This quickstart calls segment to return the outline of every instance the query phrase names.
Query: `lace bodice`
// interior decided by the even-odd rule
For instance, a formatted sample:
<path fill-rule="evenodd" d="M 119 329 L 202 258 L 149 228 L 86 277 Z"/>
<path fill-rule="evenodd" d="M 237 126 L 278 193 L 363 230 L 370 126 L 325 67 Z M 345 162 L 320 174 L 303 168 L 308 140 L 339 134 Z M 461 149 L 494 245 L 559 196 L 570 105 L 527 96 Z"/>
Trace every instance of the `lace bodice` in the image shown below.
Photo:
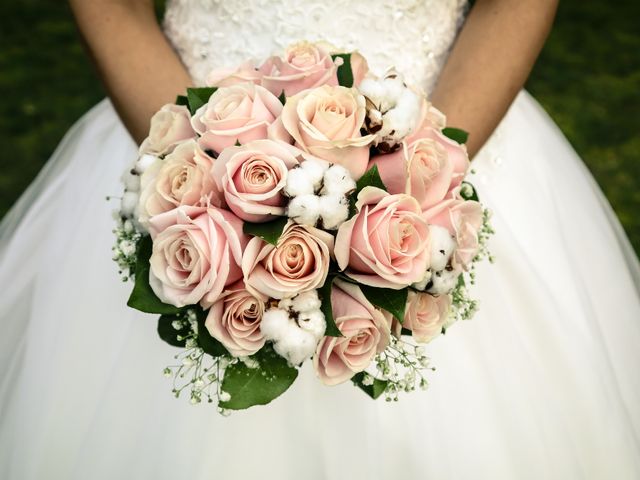
<path fill-rule="evenodd" d="M 466 0 L 337 0 L 325 1 L 301 0 L 168 0 L 164 23 L 166 33 L 190 71 L 196 83 L 201 84 L 211 68 L 235 65 L 251 57 L 260 61 L 272 54 L 281 52 L 287 45 L 300 40 L 324 40 L 346 50 L 358 50 L 366 56 L 374 73 L 382 73 L 388 66 L 395 66 L 412 84 L 419 85 L 430 92 L 443 65 L 464 16 Z"/>

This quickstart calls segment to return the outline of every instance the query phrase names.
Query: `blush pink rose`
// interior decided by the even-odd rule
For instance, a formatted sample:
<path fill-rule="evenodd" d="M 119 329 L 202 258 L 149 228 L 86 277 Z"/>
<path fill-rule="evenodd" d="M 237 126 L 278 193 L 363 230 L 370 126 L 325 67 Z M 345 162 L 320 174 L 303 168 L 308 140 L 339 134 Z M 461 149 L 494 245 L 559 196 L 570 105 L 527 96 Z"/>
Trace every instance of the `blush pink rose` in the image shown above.
<path fill-rule="evenodd" d="M 281 113 L 282 105 L 278 98 L 262 87 L 251 83 L 243 83 L 220 88 L 212 95 L 207 103 L 198 109 L 192 119 L 192 125 L 195 131 L 201 135 L 200 144 L 206 149 L 211 149 L 219 154 L 224 148 L 235 145 L 237 141 L 242 144 L 254 140 L 267 138 L 267 129 Z"/>
<path fill-rule="evenodd" d="M 417 292 L 410 290 L 408 296 L 403 326 L 412 332 L 412 336 L 418 343 L 425 343 L 430 341 L 441 333 L 443 326 L 447 320 L 451 304 L 451 297 L 447 295 L 434 296 L 430 294 L 426 293 Z"/>
<path fill-rule="evenodd" d="M 375 135 L 362 136 L 361 129 L 366 114 L 365 99 L 355 88 L 325 86 L 303 91 L 287 99 L 280 118 L 269 128 L 269 137 L 289 142 L 293 139 L 297 147 L 320 158 L 343 166 L 348 169 L 354 179 L 360 178 L 366 170 L 369 159 L 369 146 Z"/>
<path fill-rule="evenodd" d="M 279 299 L 292 297 L 299 293 L 319 288 L 323 285 L 327 277 L 330 259 L 333 253 L 334 239 L 332 235 L 322 230 L 289 222 L 286 226 L 276 246 L 266 242 L 258 237 L 252 238 L 247 246 L 242 261 L 242 267 L 245 283 L 251 288 L 269 297 Z"/>
<path fill-rule="evenodd" d="M 251 292 L 246 289 L 243 281 L 239 281 L 227 288 L 212 306 L 208 313 L 205 325 L 210 335 L 222 343 L 232 356 L 236 357 L 253 355 L 265 345 L 265 339 L 260 329 L 260 325 L 268 298 L 256 292 Z"/>
<path fill-rule="evenodd" d="M 417 199 L 422 209 L 425 210 L 443 200 L 451 188 L 454 172 L 454 168 L 444 148 L 435 140 L 428 138 L 420 138 L 408 144 L 403 142 L 401 149 L 393 153 L 374 157 L 370 163 L 369 168 L 376 164 L 381 178 L 389 193 L 406 193 Z"/>
<path fill-rule="evenodd" d="M 375 308 L 365 297 L 358 286 L 347 282 L 335 280 L 331 293 L 331 298 L 334 320 L 343 336 L 339 337 L 324 336 L 319 343 L 313 359 L 313 365 L 320 380 L 327 385 L 335 385 L 345 382 L 355 374 L 365 370 L 373 361 L 377 353 L 381 352 L 389 345 L 391 316 Z"/>
<path fill-rule="evenodd" d="M 467 270 L 478 252 L 479 248 L 479 232 L 483 224 L 483 210 L 481 204 L 475 201 L 454 198 L 446 200 L 426 211 L 424 215 L 429 224 L 438 225 L 448 229 L 451 235 L 455 237 L 457 245 L 452 262 L 454 268 L 460 267 Z"/>
<path fill-rule="evenodd" d="M 359 193 L 356 205 L 358 213 L 339 227 L 336 239 L 335 255 L 339 266 L 349 277 L 363 284 L 378 287 L 400 289 L 422 279 L 430 261 L 430 239 L 428 226 L 416 199 L 406 194 L 391 194 L 374 187 L 366 187 Z"/>
<path fill-rule="evenodd" d="M 157 112 L 151 117 L 149 135 L 142 143 L 139 150 L 141 154 L 150 154 L 156 156 L 162 156 L 170 152 L 180 143 L 188 139 L 195 138 L 196 134 L 191 125 L 191 116 L 189 110 L 184 106 L 180 106 L 173 104 L 166 104 Z"/>
<path fill-rule="evenodd" d="M 225 287 L 239 280 L 242 275 L 240 266 L 242 259 L 242 252 L 248 240 L 242 231 L 242 221 L 230 212 L 213 207 L 207 208 L 182 206 L 168 212 L 152 217 L 150 221 L 150 233 L 153 240 L 153 247 L 150 263 L 149 283 L 154 292 L 163 302 L 180 307 L 199 303 L 205 308 L 210 307 L 217 299 Z"/>
<path fill-rule="evenodd" d="M 211 87 L 227 87 L 242 83 L 251 83 L 260 84 L 262 73 L 255 67 L 253 65 L 251 61 L 247 61 L 236 67 L 223 67 L 212 70 L 206 77 L 206 84 Z"/>
<path fill-rule="evenodd" d="M 289 46 L 282 57 L 278 56 L 269 57 L 259 69 L 262 74 L 261 84 L 277 97 L 284 91 L 286 97 L 292 96 L 303 90 L 324 85 L 338 85 L 337 68 L 332 59 L 329 50 L 323 45 L 304 41 Z"/>
<path fill-rule="evenodd" d="M 212 172 L 214 160 L 201 149 L 195 140 L 189 140 L 177 146 L 173 152 L 166 156 L 163 160 L 154 162 L 141 176 L 141 190 L 139 202 L 139 221 L 147 227 L 150 217 L 169 211 L 181 205 L 196 206 L 213 206 L 222 207 L 224 203 L 223 196 L 214 179 Z"/>
<path fill-rule="evenodd" d="M 213 173 L 219 189 L 223 191 L 228 207 L 241 219 L 251 222 L 264 222 L 285 214 L 286 199 L 281 192 L 286 185 L 288 170 L 299 164 L 297 158 L 302 152 L 298 149 L 286 143 L 272 140 L 256 140 L 237 147 L 229 147 L 222 151 L 213 168 Z"/>

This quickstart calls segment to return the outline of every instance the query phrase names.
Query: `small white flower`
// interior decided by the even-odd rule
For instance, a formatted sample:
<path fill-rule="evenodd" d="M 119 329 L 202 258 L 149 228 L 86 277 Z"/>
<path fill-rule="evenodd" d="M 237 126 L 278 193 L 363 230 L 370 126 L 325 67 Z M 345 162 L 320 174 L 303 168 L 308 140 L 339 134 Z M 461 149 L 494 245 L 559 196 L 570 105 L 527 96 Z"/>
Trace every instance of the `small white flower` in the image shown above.
<path fill-rule="evenodd" d="M 221 402 L 227 402 L 231 400 L 231 394 L 227 392 L 221 390 L 219 393 L 218 397 Z"/>

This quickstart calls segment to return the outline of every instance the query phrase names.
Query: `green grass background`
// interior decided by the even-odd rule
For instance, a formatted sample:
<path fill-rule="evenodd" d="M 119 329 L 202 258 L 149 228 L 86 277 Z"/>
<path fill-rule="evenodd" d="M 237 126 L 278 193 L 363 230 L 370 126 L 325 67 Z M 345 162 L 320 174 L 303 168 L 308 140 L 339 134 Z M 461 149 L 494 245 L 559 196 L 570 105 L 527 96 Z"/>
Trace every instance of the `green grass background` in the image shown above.
<path fill-rule="evenodd" d="M 640 4 L 637 0 L 611 1 L 561 0 L 555 26 L 529 81 L 527 87 L 543 105 L 559 125 L 595 176 L 620 218 L 636 250 L 640 252 L 640 90 Z M 50 0 L 15 0 L 0 3 L 0 166 L 0 216 L 4 215 L 46 161 L 63 135 L 76 119 L 103 97 L 104 93 L 83 51 L 66 2 Z"/>

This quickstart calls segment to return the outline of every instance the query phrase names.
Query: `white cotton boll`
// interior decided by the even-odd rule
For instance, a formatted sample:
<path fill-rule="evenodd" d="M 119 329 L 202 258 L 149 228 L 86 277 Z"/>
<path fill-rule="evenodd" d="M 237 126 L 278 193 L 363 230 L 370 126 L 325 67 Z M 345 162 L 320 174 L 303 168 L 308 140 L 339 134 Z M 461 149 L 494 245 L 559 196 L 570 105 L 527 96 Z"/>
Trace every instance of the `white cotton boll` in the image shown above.
<path fill-rule="evenodd" d="M 420 291 L 424 291 L 426 287 L 429 283 L 431 280 L 432 276 L 432 272 L 431 270 L 427 270 L 424 275 L 422 279 L 418 282 L 412 284 L 413 288 Z"/>
<path fill-rule="evenodd" d="M 427 291 L 430 293 L 438 295 L 441 294 L 447 294 L 451 292 L 457 284 L 459 275 L 460 275 L 462 271 L 454 269 L 449 271 L 445 270 L 438 271 L 434 273 L 431 279 L 432 285 Z"/>
<path fill-rule="evenodd" d="M 137 161 L 134 168 L 136 172 L 140 175 L 145 172 L 148 168 L 156 162 L 161 160 L 157 157 L 153 155 L 149 154 L 143 154 Z"/>
<path fill-rule="evenodd" d="M 320 215 L 320 198 L 312 194 L 311 194 L 309 195 L 303 195 L 292 198 L 288 205 L 287 216 L 292 219 L 297 223 L 302 225 L 315 226 Z"/>
<path fill-rule="evenodd" d="M 132 173 L 132 170 L 127 170 L 122 175 L 121 179 L 125 187 L 125 191 L 138 192 L 140 189 L 140 177 L 138 174 Z"/>
<path fill-rule="evenodd" d="M 267 340 L 277 340 L 284 335 L 289 327 L 290 321 L 289 316 L 287 311 L 274 308 L 272 308 L 264 312 L 260 325 L 260 329 Z"/>
<path fill-rule="evenodd" d="M 320 213 L 322 220 L 322 225 L 324 229 L 330 230 L 334 230 L 338 228 L 348 219 L 349 213 L 349 206 L 346 197 L 342 194 L 338 195 L 323 195 L 320 199 Z"/>
<path fill-rule="evenodd" d="M 306 172 L 309 178 L 313 185 L 315 191 L 319 190 L 322 184 L 325 171 L 329 168 L 330 165 L 329 162 L 319 159 L 308 159 L 301 163 L 301 169 Z"/>
<path fill-rule="evenodd" d="M 125 192 L 122 198 L 121 203 L 121 214 L 126 217 L 132 217 L 137 207 L 139 197 L 136 192 Z"/>
<path fill-rule="evenodd" d="M 287 330 L 284 336 L 274 343 L 274 350 L 280 355 L 288 360 L 292 364 L 297 366 L 312 356 L 315 352 L 318 341 L 313 334 L 300 329 L 295 323 Z"/>
<path fill-rule="evenodd" d="M 334 164 L 325 171 L 324 176 L 324 184 L 321 194 L 337 194 L 344 195 L 356 189 L 356 183 L 351 176 L 347 169 L 340 165 Z"/>
<path fill-rule="evenodd" d="M 279 309 L 287 311 L 293 308 L 293 297 L 285 297 L 278 302 L 278 307 Z"/>
<path fill-rule="evenodd" d="M 301 293 L 294 297 L 291 302 L 292 309 L 297 312 L 307 312 L 315 310 L 319 310 L 321 306 L 321 302 L 318 295 L 317 290 L 312 290 L 310 291 Z"/>
<path fill-rule="evenodd" d="M 326 329 L 326 321 L 323 313 L 319 310 L 304 312 L 299 315 L 298 322 L 301 329 L 312 334 L 318 342 L 324 334 Z"/>
<path fill-rule="evenodd" d="M 430 225 L 429 227 L 431 244 L 431 269 L 434 271 L 439 271 L 445 269 L 456 247 L 456 242 L 447 229 L 437 225 Z"/>
<path fill-rule="evenodd" d="M 360 93 L 367 97 L 375 103 L 378 104 L 378 100 L 385 96 L 386 91 L 382 81 L 374 78 L 364 78 L 358 87 Z"/>
<path fill-rule="evenodd" d="M 288 172 L 287 177 L 286 185 L 283 192 L 290 197 L 295 197 L 305 195 L 314 194 L 314 184 L 310 174 L 305 170 L 301 168 L 294 168 Z"/>

